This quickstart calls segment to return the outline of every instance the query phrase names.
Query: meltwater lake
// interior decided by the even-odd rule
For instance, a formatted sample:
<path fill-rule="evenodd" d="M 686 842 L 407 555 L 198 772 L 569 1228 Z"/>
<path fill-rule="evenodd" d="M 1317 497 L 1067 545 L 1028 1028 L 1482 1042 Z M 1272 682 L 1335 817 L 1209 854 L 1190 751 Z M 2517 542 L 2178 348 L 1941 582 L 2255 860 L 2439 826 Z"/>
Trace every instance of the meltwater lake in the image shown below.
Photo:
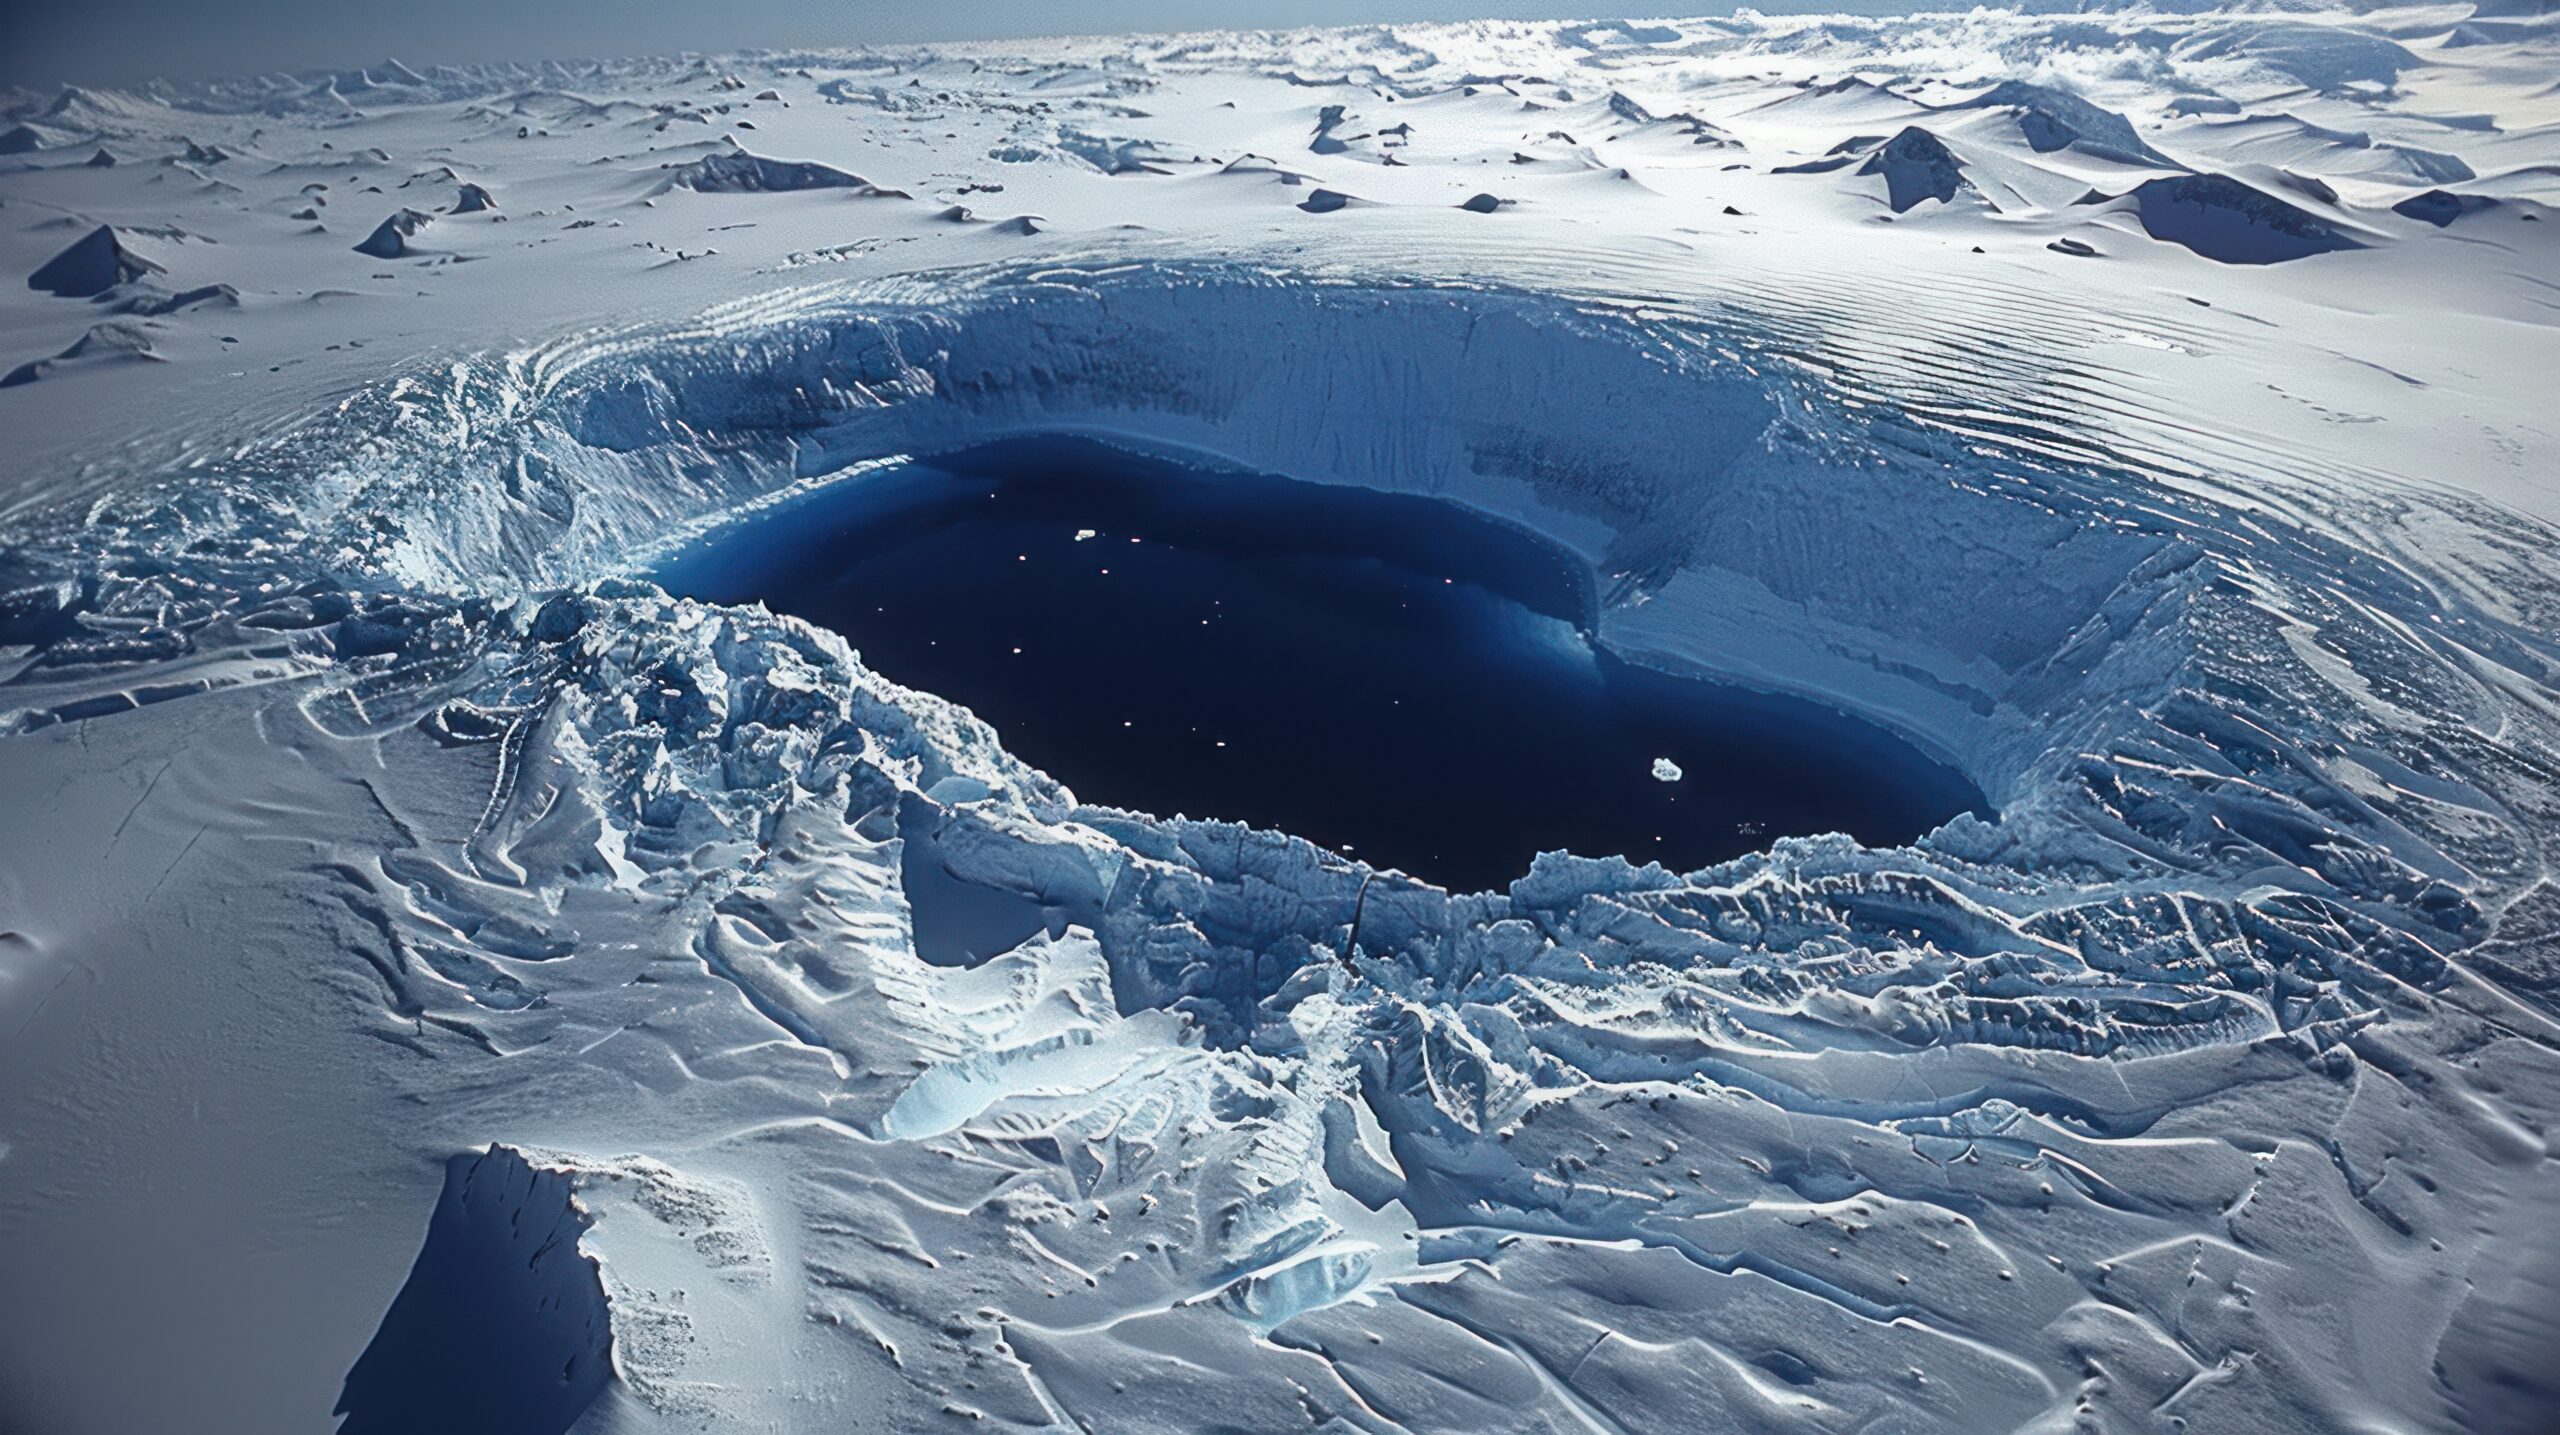
<path fill-rule="evenodd" d="M 1624 660 L 1590 638 L 1588 577 L 1576 559 L 1541 539 L 1435 499 L 1182 466 L 1075 438 L 1020 439 L 860 475 L 706 536 L 649 575 L 676 594 L 724 603 L 758 602 L 842 633 L 877 672 L 967 705 L 997 728 L 1008 748 L 1098 804 L 1275 827 L 1459 890 L 1501 887 L 1546 848 L 1692 868 L 1758 849 L 1779 835 L 1843 831 L 1873 845 L 1905 841 L 1986 802 L 1966 778 L 1887 730 L 1814 702 L 1676 675 Z M 1657 779 L 1657 758 L 1681 770 L 1679 781 Z"/>

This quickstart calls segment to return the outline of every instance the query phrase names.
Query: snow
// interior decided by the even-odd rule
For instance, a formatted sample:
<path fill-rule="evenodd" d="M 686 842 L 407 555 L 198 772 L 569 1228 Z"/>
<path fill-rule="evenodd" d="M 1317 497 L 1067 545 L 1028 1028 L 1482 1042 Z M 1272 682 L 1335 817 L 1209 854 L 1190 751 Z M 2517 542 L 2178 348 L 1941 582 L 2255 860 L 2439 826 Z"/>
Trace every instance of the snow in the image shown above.
<path fill-rule="evenodd" d="M 115 230 L 102 224 L 37 269 L 26 281 L 29 288 L 68 298 L 92 298 L 120 285 L 167 271 L 161 266 L 125 248 Z"/>
<path fill-rule="evenodd" d="M 403 208 L 387 218 L 364 240 L 354 246 L 355 252 L 379 259 L 397 259 L 411 252 L 408 242 L 433 221 L 434 216 L 417 210 Z"/>
<path fill-rule="evenodd" d="M 2560 598 L 2548 294 L 2560 279 L 2560 26 L 2526 6 L 2343 13 L 2150 12 L 1450 24 L 364 71 L 39 96 L 11 112 L 0 261 L 44 282 L 1 292 L 0 733 L 0 1424 L 52 1430 L 322 1430 L 429 1367 L 459 1403 L 567 1428 L 1259 1428 L 2538 1429 L 2548 1422 L 2560 985 Z M 896 461 L 1039 432 L 1439 498 L 1544 533 L 1583 564 L 1597 636 L 1630 658 L 1818 699 L 1887 725 L 1963 770 L 1998 806 L 1893 851 L 1809 836 L 1701 873 L 1553 852 L 1505 890 L 1455 894 L 1274 831 L 1111 807 L 1025 766 L 970 712 L 880 678 L 836 634 L 674 599 L 632 576 L 686 538 Z M 417 1317 L 461 1285 L 508 1356 L 469 1360 Z M 134 1322 L 176 1334 L 136 1378 Z M 532 1393 L 532 1351 L 571 1377 Z"/>

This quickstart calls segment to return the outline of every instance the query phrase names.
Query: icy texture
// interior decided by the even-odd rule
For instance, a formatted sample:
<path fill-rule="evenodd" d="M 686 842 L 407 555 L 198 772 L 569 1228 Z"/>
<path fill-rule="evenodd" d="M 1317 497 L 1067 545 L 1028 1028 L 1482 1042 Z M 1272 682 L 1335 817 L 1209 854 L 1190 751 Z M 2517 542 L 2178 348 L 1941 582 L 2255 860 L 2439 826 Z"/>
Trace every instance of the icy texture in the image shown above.
<path fill-rule="evenodd" d="M 303 443 L 141 513 L 95 581 L 96 607 L 16 686 L 23 727 L 101 710 L 87 694 L 134 640 L 113 622 L 147 601 L 173 646 L 170 668 L 279 643 L 349 681 L 304 700 L 324 726 L 350 735 L 414 723 L 500 756 L 496 791 L 456 844 L 385 857 L 358 884 L 401 954 L 382 969 L 382 1001 L 517 1052 L 611 993 L 562 950 L 698 912 L 692 945 L 778 1037 L 823 1055 L 833 1124 L 795 1137 L 799 1160 L 877 1169 L 949 1141 L 1017 1153 L 1062 1183 L 1022 1210 L 1043 1260 L 979 1268 L 998 1310 L 1070 1273 L 1058 1306 L 1004 1319 L 1031 1372 L 1090 1364 L 1122 1320 L 1245 1319 L 1360 1390 L 1384 1360 L 1437 1363 L 1420 1337 L 1327 1353 L 1374 1316 L 1322 1313 L 1404 1271 L 1433 1281 L 1398 1317 L 1512 1332 L 1510 1359 L 1566 1366 L 1640 1309 L 1740 1302 L 1737 1360 L 1932 1371 L 1929 1384 L 1861 1383 L 1854 1408 L 2017 1423 L 2089 1394 L 2068 1371 L 2091 1350 L 2159 1360 L 2184 1316 L 2141 1293 L 2147 1251 L 2257 1292 L 2224 1351 L 2280 1349 L 2313 1296 L 2379 1299 L 2389 1275 L 2276 1233 L 2372 1221 L 2417 1237 L 2346 1148 L 2369 1062 L 2475 1040 L 2501 1008 L 2451 958 L 2497 933 L 2493 904 L 2540 888 L 2547 782 L 2516 760 L 2554 739 L 2475 676 L 2504 653 L 2530 665 L 2494 619 L 2320 540 L 2153 496 L 2134 522 L 2086 475 L 1992 482 L 1977 461 L 1890 454 L 1714 350 L 1715 337 L 1485 293 L 1354 289 L 1211 271 L 989 277 L 925 315 L 872 304 L 554 370 L 537 393 L 502 370 L 445 379 L 434 429 L 474 440 L 401 451 L 401 419 L 326 509 L 252 506 L 328 470 Z M 1013 430 L 1106 427 L 1268 468 L 1442 492 L 1553 526 L 1616 578 L 1616 633 L 1754 666 L 1898 717 L 1943 744 L 1999 796 L 1998 826 L 1962 819 L 1918 849 L 1868 853 L 1842 839 L 1683 876 L 1549 858 L 1509 892 L 1460 898 L 1274 836 L 1081 808 L 933 700 L 880 685 L 830 636 L 605 580 L 555 597 L 655 532 L 864 455 Z M 947 867 L 1033 899 L 1080 930 L 936 976 L 911 950 L 896 872 L 921 809 Z M 2287 1162 L 2312 1158 L 2343 1183 L 2334 1214 L 2236 1237 L 2235 1208 Z M 898 1348 L 929 1349 L 937 1298 L 848 1253 L 849 1307 Z M 1680 1263 L 1597 1277 L 1594 1255 L 1514 1271 L 1506 1232 L 1632 1244 Z M 2262 1410 L 2326 1407 L 2318 1366 L 2215 1387 Z M 1123 1247 L 1098 1210 L 1153 1206 L 1144 1277 L 1085 1288 Z M 1326 1112 L 1351 1102 L 1383 1136 L 1337 1185 Z M 1313 416 L 1297 398 L 1337 366 L 1405 376 Z M 302 552 L 401 581 L 396 596 L 343 593 L 292 568 Z M 1615 410 L 1566 392 L 1536 415 L 1505 399 L 1521 373 L 1573 373 Z M 1707 594 L 1763 594 L 1757 648 L 1728 646 Z M 243 602 L 245 575 L 150 555 L 234 548 L 270 595 Z M 1503 1297 L 1433 1257 L 1434 1241 L 1499 1263 Z M 639 904 L 552 917 L 570 889 L 609 882 Z M 2424 715 L 2496 703 L 2506 740 Z M 922 1172 L 878 1188 L 910 1229 Z M 1900 1332 L 1890 1355 L 1814 1313 Z M 2429 1181 L 2461 1186 L 2461 1148 L 2429 1160 Z M 2007 602 L 1948 601 L 1991 570 Z M 949 1390 L 937 1357 L 909 1367 L 920 1390 Z"/>
<path fill-rule="evenodd" d="M 2300 238 L 2255 185 L 2174 177 L 2208 117 L 2146 124 L 1981 78 L 1921 101 L 1847 73 L 1885 36 L 2067 55 L 2027 21 L 1950 19 L 1356 31 L 970 66 L 917 57 L 935 87 L 997 87 L 1009 175 L 1251 196 L 1252 222 L 1336 226 L 1334 247 L 1262 240 L 1243 220 L 1220 243 L 934 225 L 944 263 L 794 248 L 751 291 L 557 337 L 404 364 L 301 418 L 160 467 L 58 475 L 15 501 L 0 637 L 11 799 L 69 838 L 22 845 L 28 892 L 64 891 L 6 937 L 13 970 L 71 985 L 87 956 L 73 912 L 200 915 L 254 1008 L 215 999 L 218 1052 L 249 1052 L 279 1023 L 347 1079 L 336 1117 L 487 1156 L 532 1193 L 573 1190 L 609 1312 L 616 1428 L 2529 1429 L 2548 1392 L 2560 898 L 2552 515 L 2526 487 L 2386 465 L 2403 441 L 2299 417 L 2303 381 L 2222 305 L 2124 316 L 2104 275 L 2154 207 L 2212 201 L 2216 224 Z M 1013 433 L 1068 432 L 1326 482 L 1437 495 L 1550 534 L 1583 559 L 1621 650 L 1826 698 L 1893 725 L 1958 764 L 1993 798 L 1997 824 L 1961 817 L 1908 849 L 1808 838 L 1695 874 L 1550 853 L 1507 891 L 1455 895 L 1280 834 L 1092 806 L 1004 753 L 998 734 L 869 672 L 834 635 L 671 599 L 629 574 L 687 534 L 811 484 Z M 518 127 L 597 121 L 654 134 L 750 85 L 793 85 L 801 111 L 945 124 L 902 60 L 814 56 L 617 72 L 369 72 L 190 96 L 204 110 L 342 116 L 357 105 L 463 104 L 513 144 Z M 1539 206 L 1587 202 L 1633 235 L 1669 164 L 1639 173 L 1589 155 L 1611 142 L 1726 162 L 1785 123 L 1810 127 L 1786 158 L 1871 148 L 1885 185 L 1844 165 L 1754 178 L 1770 200 L 2006 238 L 2037 262 L 2039 307 L 1965 270 L 1909 282 L 1862 249 L 1714 261 L 1537 222 Z M 2170 57 L 2237 93 L 2416 84 L 2417 51 L 2371 30 L 2160 16 L 2106 52 Z M 1066 86 L 1090 123 L 1204 69 L 1285 121 L 1317 184 L 1227 152 L 1176 179 L 1017 97 Z M 1495 145 L 1430 204 L 1313 202 L 1389 190 L 1391 107 L 1422 142 L 1437 106 L 1567 135 Z M 1658 48 L 1663 65 L 1733 46 L 1816 73 L 1679 116 L 1621 71 Z M 997 953 L 919 941 L 929 903 L 984 903 L 979 926 L 1030 932 Z M 2241 280 L 2174 243 L 2138 262 L 2301 313 L 2278 278 Z M 650 210 L 861 201 L 769 182 L 661 196 Z M 2116 352 L 2222 348 L 2272 401 Z M 2439 417 L 2428 381 L 2359 359 L 2374 407 Z M 2455 241 L 2398 215 L 2390 245 L 2290 256 L 2253 276 Z M 515 87 L 684 85 L 693 111 Z M 203 1031 L 199 1012 L 108 989 L 137 1030 Z M 358 1135 L 315 1121 L 326 1180 L 359 1185 Z M 99 135 L 142 101 L 67 92 L 53 107 Z M 1907 178 L 2003 196 L 1995 206 L 1900 205 Z M 2106 264 L 2046 257 L 2069 224 L 2108 227 Z M 1518 207 L 1460 208 L 1497 162 Z M 1897 281 L 1816 283 L 1839 253 Z"/>

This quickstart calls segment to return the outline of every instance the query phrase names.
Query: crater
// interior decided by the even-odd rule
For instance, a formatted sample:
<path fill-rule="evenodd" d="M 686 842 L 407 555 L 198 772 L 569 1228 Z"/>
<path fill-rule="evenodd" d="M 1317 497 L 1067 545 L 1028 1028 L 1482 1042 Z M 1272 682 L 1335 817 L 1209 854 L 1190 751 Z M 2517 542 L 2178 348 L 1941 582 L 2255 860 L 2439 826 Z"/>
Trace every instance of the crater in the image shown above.
<path fill-rule="evenodd" d="M 758 602 L 840 632 L 886 677 L 963 702 L 996 726 L 1009 748 L 1099 804 L 1276 827 L 1458 889 L 1498 888 L 1523 873 L 1542 849 L 1694 868 L 1760 849 L 1778 835 L 1845 832 L 1872 846 L 1905 842 L 1987 802 L 1965 777 L 1879 725 L 1800 697 L 1770 694 L 1641 661 L 1598 639 L 1589 568 L 1550 542 L 1441 499 L 1184 466 L 1079 437 L 1008 438 L 937 459 L 868 470 L 713 533 L 666 559 L 652 576 L 675 593 L 719 603 Z"/>

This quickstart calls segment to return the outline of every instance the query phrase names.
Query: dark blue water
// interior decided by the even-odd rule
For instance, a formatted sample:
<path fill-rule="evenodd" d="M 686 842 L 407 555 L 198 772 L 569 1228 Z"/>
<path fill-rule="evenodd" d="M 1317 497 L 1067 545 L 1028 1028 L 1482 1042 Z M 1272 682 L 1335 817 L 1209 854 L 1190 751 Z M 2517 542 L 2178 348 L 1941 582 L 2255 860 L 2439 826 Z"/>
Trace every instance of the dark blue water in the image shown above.
<path fill-rule="evenodd" d="M 860 477 L 705 540 L 655 573 L 672 592 L 727 603 L 759 601 L 843 633 L 880 673 L 966 704 L 997 727 L 1008 747 L 1096 802 L 1153 812 L 1236 819 L 1290 832 L 1464 890 L 1504 885 L 1545 848 L 1694 867 L 1764 847 L 1773 835 L 1845 831 L 1873 844 L 1908 840 L 1983 800 L 1965 779 L 1884 730 L 1813 703 L 1678 677 L 1622 661 L 1586 640 L 1587 577 L 1553 546 L 1443 502 L 1252 475 L 1197 472 L 1076 440 L 1039 438 Z M 1652 777 L 1658 756 L 1685 769 L 1677 784 Z"/>

